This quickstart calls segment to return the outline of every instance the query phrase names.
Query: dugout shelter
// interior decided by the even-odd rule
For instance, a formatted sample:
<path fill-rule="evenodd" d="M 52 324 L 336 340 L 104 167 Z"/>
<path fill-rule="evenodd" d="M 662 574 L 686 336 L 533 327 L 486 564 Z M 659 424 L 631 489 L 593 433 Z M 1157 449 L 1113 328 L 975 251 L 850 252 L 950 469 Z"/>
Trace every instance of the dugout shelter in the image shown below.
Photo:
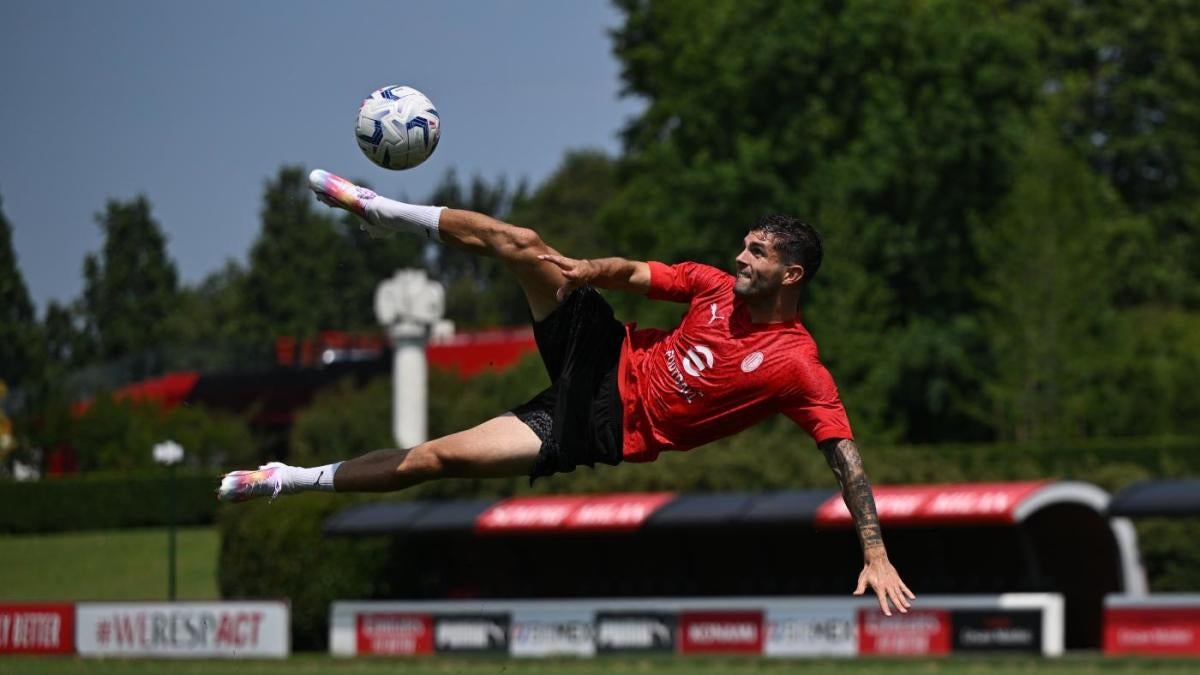
<path fill-rule="evenodd" d="M 391 537 L 392 599 L 516 598 L 529 599 L 841 595 L 854 590 L 862 557 L 847 509 L 834 489 L 756 493 L 688 494 L 664 493 L 534 496 L 495 500 L 443 501 L 386 501 L 354 506 L 332 516 L 324 526 L 327 535 Z M 1108 593 L 1144 594 L 1146 588 L 1132 525 L 1123 518 L 1108 519 L 1109 494 L 1094 485 L 1076 482 L 1032 481 L 936 485 L 876 486 L 875 497 L 891 558 L 914 591 L 919 595 L 969 595 L 1023 592 L 1058 592 L 1066 598 L 1066 648 L 1099 648 L 1103 597 Z"/>
<path fill-rule="evenodd" d="M 1102 648 L 1105 654 L 1122 656 L 1134 654 L 1155 656 L 1192 657 L 1200 656 L 1200 593 L 1115 593 L 1106 597 Z M 1116 518 L 1156 518 L 1195 519 L 1200 517 L 1200 478 L 1170 478 L 1138 481 L 1115 493 L 1109 505 L 1109 514 Z"/>

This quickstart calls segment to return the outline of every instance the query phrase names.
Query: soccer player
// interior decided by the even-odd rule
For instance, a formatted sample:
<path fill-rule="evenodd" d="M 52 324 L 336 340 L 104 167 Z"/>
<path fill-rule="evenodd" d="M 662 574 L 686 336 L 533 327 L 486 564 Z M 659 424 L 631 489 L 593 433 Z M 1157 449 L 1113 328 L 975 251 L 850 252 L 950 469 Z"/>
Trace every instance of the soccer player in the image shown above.
<path fill-rule="evenodd" d="M 818 357 L 817 347 L 798 317 L 801 290 L 818 272 L 823 252 L 815 229 L 789 216 L 766 216 L 750 227 L 736 260 L 736 275 L 690 261 L 673 265 L 613 258 L 582 260 L 566 257 L 544 243 L 536 232 L 470 211 L 408 204 L 385 198 L 320 169 L 310 175 L 310 186 L 320 201 L 358 215 L 371 232 L 411 232 L 445 244 L 502 260 L 520 282 L 532 315 L 536 344 L 553 384 L 529 401 L 476 427 L 404 449 L 383 449 L 331 465 L 306 469 L 273 462 L 255 471 L 235 471 L 224 477 L 217 493 L 222 500 L 235 501 L 307 491 L 367 492 L 400 490 L 430 480 L 449 477 L 546 476 L 585 464 L 653 461 L 662 451 L 685 451 L 745 429 L 778 412 L 790 417 L 815 440 L 840 484 L 843 498 L 853 518 L 865 559 L 855 595 L 872 586 L 884 613 L 890 615 L 889 604 L 904 613 L 914 597 L 888 559 L 870 486 L 834 381 Z M 673 330 L 643 329 L 617 322 L 609 305 L 594 288 L 621 290 L 690 305 L 682 321 Z"/>

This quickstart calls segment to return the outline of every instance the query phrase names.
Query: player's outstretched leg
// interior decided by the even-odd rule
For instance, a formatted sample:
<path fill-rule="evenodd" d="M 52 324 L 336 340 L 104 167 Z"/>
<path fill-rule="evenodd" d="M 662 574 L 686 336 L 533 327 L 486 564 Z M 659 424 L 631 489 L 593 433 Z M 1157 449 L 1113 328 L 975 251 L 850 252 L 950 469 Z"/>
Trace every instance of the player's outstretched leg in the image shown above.
<path fill-rule="evenodd" d="M 314 170 L 309 175 L 310 187 L 321 202 L 344 209 L 360 217 L 371 232 L 410 232 L 466 251 L 501 259 L 516 274 L 525 294 L 535 321 L 550 314 L 558 304 L 556 293 L 566 282 L 560 269 L 539 259 L 539 255 L 558 255 L 557 251 L 545 244 L 534 230 L 509 224 L 481 213 L 442 207 L 415 205 L 386 198 L 323 170 Z"/>
<path fill-rule="evenodd" d="M 237 502 L 309 491 L 372 492 L 396 491 L 434 479 L 452 477 L 496 477 L 529 475 L 541 446 L 541 441 L 529 426 L 510 413 L 492 419 L 470 429 L 424 443 L 409 449 L 392 449 L 378 450 L 343 462 L 312 468 L 295 467 L 277 462 L 268 463 L 257 470 L 231 472 L 223 477 L 217 493 L 221 501 Z"/>

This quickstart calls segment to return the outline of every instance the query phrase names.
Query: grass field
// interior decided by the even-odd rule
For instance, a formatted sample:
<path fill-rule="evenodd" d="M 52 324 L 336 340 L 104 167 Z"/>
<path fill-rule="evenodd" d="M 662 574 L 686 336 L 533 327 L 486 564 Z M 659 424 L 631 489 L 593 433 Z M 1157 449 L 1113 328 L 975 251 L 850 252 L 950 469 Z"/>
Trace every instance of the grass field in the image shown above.
<path fill-rule="evenodd" d="M 103 531 L 46 535 L 0 536 L 0 600 L 67 601 L 100 600 L 165 600 L 167 596 L 167 531 L 164 527 L 133 530 Z M 192 527 L 177 530 L 177 598 L 183 600 L 219 600 L 216 578 L 218 535 L 214 527 Z M 0 672 L 6 671 L 4 662 L 0 662 Z"/>
<path fill-rule="evenodd" d="M 59 675 L 76 674 L 99 675 L 275 675 L 375 674 L 432 675 L 495 675 L 558 674 L 567 675 L 648 674 L 747 675 L 751 673 L 800 673 L 808 675 L 1027 675 L 1032 671 L 1056 675 L 1153 673 L 1163 675 L 1191 675 L 1200 671 L 1200 660 L 1107 660 L 1097 656 L 1073 657 L 1052 661 L 1023 657 L 1003 658 L 923 660 L 789 661 L 755 659 L 653 658 L 603 658 L 592 660 L 521 660 L 433 658 L 409 660 L 373 659 L 336 660 L 326 656 L 305 655 L 278 662 L 154 661 L 11 658 L 0 657 L 0 672 L 10 675 Z"/>

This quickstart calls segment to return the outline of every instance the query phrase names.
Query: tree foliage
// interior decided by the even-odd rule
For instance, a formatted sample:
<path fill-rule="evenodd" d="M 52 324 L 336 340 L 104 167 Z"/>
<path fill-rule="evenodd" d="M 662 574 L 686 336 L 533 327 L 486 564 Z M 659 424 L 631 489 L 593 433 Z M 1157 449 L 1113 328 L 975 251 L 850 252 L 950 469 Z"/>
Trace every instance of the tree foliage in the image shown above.
<path fill-rule="evenodd" d="M 810 219 L 824 234 L 826 260 L 805 298 L 804 318 L 836 377 L 859 436 L 887 442 L 1065 439 L 1200 430 L 1190 384 L 1200 373 L 1200 223 L 1200 140 L 1199 12 L 1196 0 L 1165 0 L 1143 4 L 1106 0 L 772 2 L 768 0 L 617 0 L 625 20 L 612 34 L 626 92 L 647 104 L 624 130 L 625 151 L 618 159 L 587 151 L 570 152 L 552 175 L 535 187 L 449 173 L 426 202 L 481 211 L 536 230 L 567 255 L 698 261 L 729 268 L 743 232 L 763 213 L 782 210 Z M 158 356 L 157 366 L 213 369 L 267 359 L 275 336 L 309 337 L 321 330 L 374 330 L 374 287 L 398 268 L 423 264 L 447 287 L 448 317 L 464 328 L 527 322 L 526 304 L 512 274 L 496 261 L 427 245 L 414 237 L 370 240 L 351 216 L 318 205 L 307 189 L 303 167 L 284 167 L 265 184 L 260 231 L 246 263 L 232 262 L 200 283 L 180 290 L 146 199 L 109 203 L 101 218 L 105 247 L 85 262 L 86 292 L 78 301 L 48 306 L 42 326 L 34 328 L 14 275 L 0 278 L 13 333 L 37 331 L 54 367 L 102 377 L 111 363 L 171 343 L 175 356 Z M 338 435 L 367 442 L 359 424 L 330 418 L 307 426 L 293 441 L 306 452 L 357 445 L 335 442 Z M 620 316 L 643 323 L 674 324 L 680 307 L 611 293 Z M 338 390 L 346 406 L 370 405 L 351 390 Z M 29 339 L 13 337 L 3 347 L 20 351 Z M 435 415 L 439 421 L 462 419 L 452 409 Z"/>
<path fill-rule="evenodd" d="M 244 282 L 244 309 L 252 322 L 246 331 L 267 343 L 276 335 L 312 336 L 321 330 L 339 326 L 363 325 L 369 317 L 370 305 L 344 301 L 343 285 L 357 267 L 344 240 L 345 232 L 323 206 L 314 200 L 308 188 L 306 171 L 299 167 L 283 168 L 266 186 L 261 214 L 262 228 L 250 251 L 250 263 Z"/>
<path fill-rule="evenodd" d="M 626 19 L 614 36 L 627 92 L 645 98 L 648 107 L 627 127 L 618 188 L 601 221 L 628 255 L 673 260 L 691 258 L 728 268 L 741 232 L 764 211 L 787 211 L 813 220 L 825 237 L 826 262 L 809 292 L 804 315 L 841 387 L 857 428 L 874 438 L 925 441 L 1047 436 L 1058 438 L 1145 433 L 1132 414 L 1143 407 L 1121 388 L 1170 353 L 1187 365 L 1191 347 L 1151 339 L 1136 321 L 1148 315 L 1179 326 L 1187 322 L 1197 284 L 1197 144 L 1199 12 L 1191 0 L 1152 3 L 1047 1 L 966 3 L 942 1 L 804 3 L 620 0 Z M 1178 405 L 1153 417 L 1185 420 L 1189 407 Z"/>
<path fill-rule="evenodd" d="M 86 335 L 99 358 L 107 360 L 139 356 L 159 350 L 166 341 L 165 321 L 175 307 L 178 290 L 178 278 L 174 263 L 166 255 L 166 240 L 159 225 L 151 216 L 150 202 L 144 195 L 127 202 L 111 200 L 97 219 L 105 238 L 101 253 L 86 255 L 83 266 L 84 287 L 80 309 Z"/>
<path fill-rule="evenodd" d="M 0 381 L 11 387 L 20 387 L 33 378 L 40 376 L 44 357 L 40 333 L 27 287 L 19 269 L 12 243 L 12 228 L 3 211 L 0 199 Z"/>
<path fill-rule="evenodd" d="M 1195 214 L 1200 212 L 1200 142 L 1194 130 L 1200 127 L 1200 7 L 1196 0 L 1156 0 L 1152 2 L 1029 0 L 1014 5 L 1015 12 L 1029 18 L 1030 33 L 1037 36 L 1045 80 L 1043 86 L 1054 103 L 1055 115 L 1069 142 L 1113 187 L 1130 213 L 1147 218 L 1154 234 L 1144 242 L 1143 256 L 1157 263 L 1128 270 L 1118 299 L 1124 303 L 1145 301 L 1183 303 L 1194 310 L 1200 303 L 1200 227 Z"/>
<path fill-rule="evenodd" d="M 140 404 L 105 396 L 97 397 L 86 412 L 58 426 L 59 435 L 52 440 L 57 443 L 66 443 L 75 448 L 80 470 L 87 471 L 102 469 L 147 469 L 154 466 L 151 451 L 153 446 L 166 440 L 174 440 L 185 448 L 185 461 L 189 466 L 212 469 L 234 465 L 248 465 L 257 458 L 256 445 L 244 421 L 228 414 L 213 412 L 189 406 L 180 406 L 165 412 L 156 404 Z"/>
<path fill-rule="evenodd" d="M 871 426 L 908 438 L 929 440 L 978 434 L 977 426 L 954 404 L 955 394 L 970 387 L 971 334 L 962 318 L 977 308 L 968 284 L 978 266 L 971 225 L 992 214 L 1009 186 L 1024 119 L 1037 94 L 1035 44 L 1017 19 L 999 15 L 981 3 L 913 2 L 776 3 L 763 1 L 706 3 L 629 1 L 620 3 L 629 16 L 615 38 L 628 90 L 649 100 L 646 112 L 628 127 L 622 183 L 604 221 L 636 255 L 671 259 L 692 258 L 729 268 L 741 234 L 763 213 L 782 210 L 815 220 L 826 237 L 828 264 L 814 283 L 810 316 L 823 319 L 835 311 L 843 316 L 815 327 L 834 372 L 848 371 L 841 381 L 847 399 L 881 415 Z"/>

